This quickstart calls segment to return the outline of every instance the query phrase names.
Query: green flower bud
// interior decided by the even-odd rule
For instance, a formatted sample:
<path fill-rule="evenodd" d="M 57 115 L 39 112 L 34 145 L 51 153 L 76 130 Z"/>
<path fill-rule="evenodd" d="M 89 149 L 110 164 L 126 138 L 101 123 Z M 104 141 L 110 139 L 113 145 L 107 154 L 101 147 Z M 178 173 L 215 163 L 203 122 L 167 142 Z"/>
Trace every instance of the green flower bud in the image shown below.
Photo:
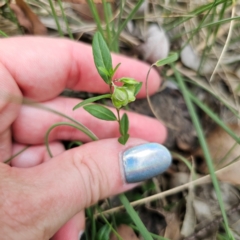
<path fill-rule="evenodd" d="M 120 108 L 123 106 L 126 106 L 128 103 L 128 95 L 127 90 L 123 87 L 119 87 L 115 86 L 114 89 L 114 91 L 111 98 L 112 98 L 112 101 L 114 106 L 119 109 Z"/>
<path fill-rule="evenodd" d="M 120 77 L 119 81 L 125 84 L 131 85 L 135 85 L 139 83 L 139 82 L 132 78 L 128 78 L 125 77 L 121 78 Z"/>
<path fill-rule="evenodd" d="M 133 85 L 129 85 L 125 86 L 127 85 L 122 86 L 126 89 L 128 96 L 128 103 L 131 102 L 135 101 L 135 99 L 136 99 L 134 94 L 135 92 L 135 86 Z"/>

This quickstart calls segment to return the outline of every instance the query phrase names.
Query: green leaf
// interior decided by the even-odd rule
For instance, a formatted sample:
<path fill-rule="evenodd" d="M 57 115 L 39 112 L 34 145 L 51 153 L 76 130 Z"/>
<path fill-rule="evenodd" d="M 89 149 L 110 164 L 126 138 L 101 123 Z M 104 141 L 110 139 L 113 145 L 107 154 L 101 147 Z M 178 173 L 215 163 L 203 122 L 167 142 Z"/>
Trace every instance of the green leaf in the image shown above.
<path fill-rule="evenodd" d="M 99 74 L 106 83 L 109 84 L 111 83 L 111 79 L 110 77 L 113 70 L 112 67 L 112 60 L 110 52 L 104 39 L 100 32 L 96 32 L 93 38 L 92 48 L 93 50 L 93 54 L 95 65 L 97 69 Z M 103 69 L 105 69 L 104 71 L 103 73 Z M 105 73 L 107 72 L 108 74 Z"/>
<path fill-rule="evenodd" d="M 122 135 L 122 136 L 118 138 L 118 142 L 122 144 L 123 145 L 125 145 L 127 141 L 129 138 L 129 134 L 124 134 L 126 135 Z"/>
<path fill-rule="evenodd" d="M 121 202 L 124 206 L 127 212 L 130 216 L 136 226 L 137 226 L 138 230 L 144 239 L 151 240 L 153 240 L 152 236 L 150 234 L 143 223 L 139 216 L 131 205 L 128 200 L 124 194 L 121 194 L 120 193 L 119 198 Z"/>
<path fill-rule="evenodd" d="M 121 78 L 120 77 L 119 81 L 130 85 L 137 85 L 139 82 L 132 78 L 128 78 L 125 77 Z"/>
<path fill-rule="evenodd" d="M 135 87 L 134 97 L 135 96 L 138 94 L 141 89 L 143 83 L 141 82 L 139 82 Z"/>
<path fill-rule="evenodd" d="M 97 234 L 97 240 L 104 240 L 109 239 L 110 231 L 111 233 L 111 229 L 106 223 L 105 225 L 101 227 Z"/>
<path fill-rule="evenodd" d="M 171 52 L 168 57 L 158 61 L 155 63 L 153 64 L 159 67 L 164 65 L 172 63 L 178 60 L 179 56 L 178 53 L 174 52 Z"/>
<path fill-rule="evenodd" d="M 74 106 L 73 110 L 75 110 L 83 106 L 96 101 L 102 99 L 107 98 L 111 98 L 111 94 L 105 94 L 103 95 L 102 95 L 90 98 L 83 101 L 79 103 L 75 106 Z"/>
<path fill-rule="evenodd" d="M 106 69 L 102 67 L 98 67 L 99 72 L 100 71 L 110 78 L 111 77 L 111 73 L 106 70 Z"/>
<path fill-rule="evenodd" d="M 126 135 L 128 133 L 129 127 L 129 122 L 128 117 L 126 113 L 124 113 L 120 121 L 120 132 L 122 135 Z"/>
<path fill-rule="evenodd" d="M 111 77 L 113 77 L 116 71 L 119 67 L 121 64 L 122 63 L 118 63 L 114 69 L 113 69 L 111 73 Z"/>
<path fill-rule="evenodd" d="M 84 107 L 85 110 L 92 115 L 97 118 L 100 119 L 108 121 L 116 121 L 117 119 L 113 112 L 107 108 L 103 106 L 95 104 L 90 104 L 92 105 L 88 105 Z"/>

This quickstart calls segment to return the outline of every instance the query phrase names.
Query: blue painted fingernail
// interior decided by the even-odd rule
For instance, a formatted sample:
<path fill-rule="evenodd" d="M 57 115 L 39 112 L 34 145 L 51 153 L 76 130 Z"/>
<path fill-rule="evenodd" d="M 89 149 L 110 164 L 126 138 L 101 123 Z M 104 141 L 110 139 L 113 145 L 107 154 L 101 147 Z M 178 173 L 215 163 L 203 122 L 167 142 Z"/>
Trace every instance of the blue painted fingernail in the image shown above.
<path fill-rule="evenodd" d="M 172 159 L 171 155 L 167 148 L 159 144 L 155 143 L 146 143 L 148 144 L 143 144 L 126 150 L 123 154 L 123 165 L 125 177 L 127 183 L 134 183 L 146 180 L 166 171 L 169 167 L 171 165 Z"/>

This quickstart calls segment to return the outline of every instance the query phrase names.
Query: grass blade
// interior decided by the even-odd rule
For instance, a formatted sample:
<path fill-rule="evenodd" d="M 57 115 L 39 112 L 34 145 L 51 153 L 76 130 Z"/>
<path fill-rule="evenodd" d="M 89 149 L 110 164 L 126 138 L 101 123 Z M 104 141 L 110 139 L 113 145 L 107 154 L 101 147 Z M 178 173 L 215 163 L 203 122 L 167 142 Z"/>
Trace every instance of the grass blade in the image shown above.
<path fill-rule="evenodd" d="M 204 153 L 204 154 L 208 168 L 216 193 L 221 211 L 223 218 L 225 228 L 226 232 L 229 237 L 231 236 L 231 230 L 229 229 L 228 220 L 225 209 L 219 184 L 217 179 L 212 161 L 205 138 L 203 132 L 202 128 L 199 121 L 194 107 L 189 96 L 188 90 L 181 76 L 172 64 L 173 71 L 174 69 L 175 76 L 178 82 L 183 95 L 187 106 L 194 125 L 197 132 L 200 144 Z"/>
<path fill-rule="evenodd" d="M 96 7 L 94 2 L 92 1 L 94 0 L 87 0 L 87 2 L 89 6 L 93 16 L 94 20 L 97 25 L 97 28 L 99 32 L 103 35 L 104 35 L 102 26 L 101 25 L 101 21 Z"/>
<path fill-rule="evenodd" d="M 58 32 L 61 37 L 65 36 L 64 35 L 58 20 L 58 17 L 55 10 L 52 0 L 48 0 L 49 2 L 49 6 L 50 4 L 51 9 L 55 22 L 57 26 Z"/>
<path fill-rule="evenodd" d="M 151 235 L 146 228 L 139 217 L 139 216 L 134 209 L 130 204 L 128 200 L 124 194 L 118 195 L 121 202 L 124 206 L 126 210 L 132 219 L 135 224 L 138 228 L 138 230 L 141 234 L 143 238 L 143 239 L 148 240 L 153 240 L 152 236 Z"/>
<path fill-rule="evenodd" d="M 127 24 L 133 17 L 144 1 L 145 0 L 139 0 L 135 7 L 133 9 L 128 16 L 121 25 L 118 29 L 118 30 L 113 39 L 112 38 L 111 46 L 113 46 L 116 40 L 117 42 L 118 40 L 118 39 L 120 35 L 120 34 L 124 28 L 125 28 Z"/>
<path fill-rule="evenodd" d="M 70 39 L 74 40 L 74 38 L 72 34 L 71 30 L 69 26 L 68 21 L 66 17 L 66 14 L 65 13 L 62 5 L 62 1 L 60 0 L 58 0 L 58 3 L 60 7 L 63 18 L 68 32 L 69 38 L 70 36 Z"/>

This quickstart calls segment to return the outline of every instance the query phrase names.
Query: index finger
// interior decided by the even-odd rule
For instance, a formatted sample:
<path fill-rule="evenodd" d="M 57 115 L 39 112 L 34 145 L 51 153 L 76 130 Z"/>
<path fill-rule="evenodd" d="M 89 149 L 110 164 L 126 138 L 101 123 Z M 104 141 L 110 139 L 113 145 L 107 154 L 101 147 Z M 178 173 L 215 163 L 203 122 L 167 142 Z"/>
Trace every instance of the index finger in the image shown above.
<path fill-rule="evenodd" d="M 66 88 L 97 93 L 103 93 L 109 91 L 109 87 L 100 77 L 96 69 L 94 64 L 91 46 L 85 44 L 64 39 L 60 39 L 37 37 L 14 37 L 16 38 L 0 39 L 0 60 L 7 69 L 20 88 L 24 96 L 35 100 L 42 101 L 48 100 L 60 94 Z M 122 63 L 115 76 L 117 78 L 124 76 L 134 78 L 140 82 L 144 82 L 149 68 L 149 65 L 140 61 L 116 54 L 112 54 L 113 66 L 115 66 L 119 63 Z M 156 71 L 152 70 L 150 74 L 149 79 L 149 94 L 153 94 L 158 88 L 160 84 L 160 78 Z M 139 93 L 138 97 L 145 97 L 145 85 Z"/>

